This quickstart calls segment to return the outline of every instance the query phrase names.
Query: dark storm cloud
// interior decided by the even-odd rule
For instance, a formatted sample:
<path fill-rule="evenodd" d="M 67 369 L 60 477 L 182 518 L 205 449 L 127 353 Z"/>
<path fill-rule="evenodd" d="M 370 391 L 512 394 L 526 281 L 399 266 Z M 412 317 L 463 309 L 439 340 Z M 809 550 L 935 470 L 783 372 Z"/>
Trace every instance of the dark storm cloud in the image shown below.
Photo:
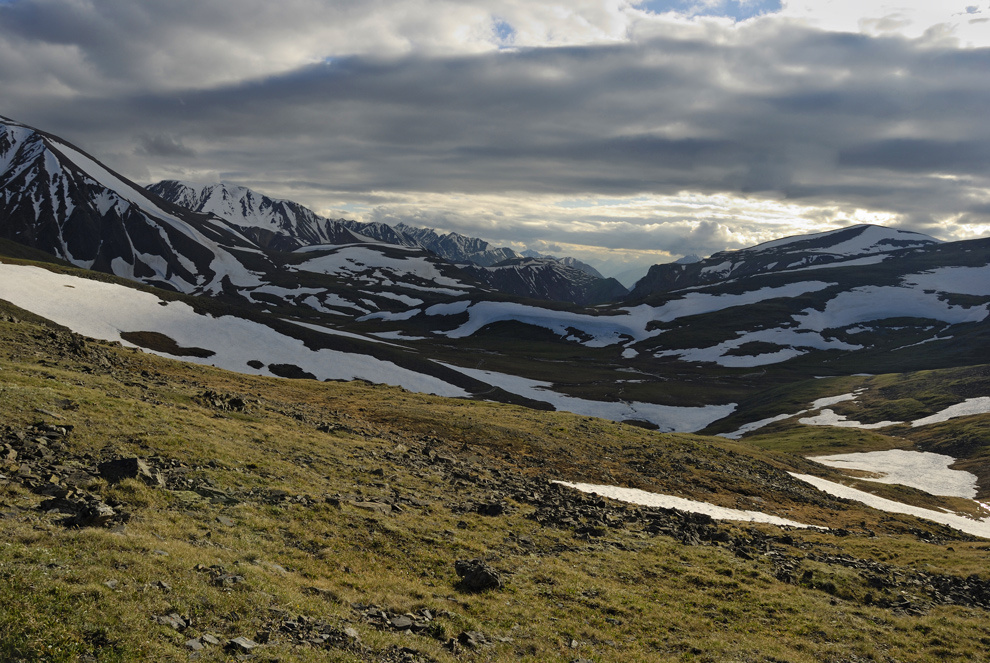
<path fill-rule="evenodd" d="M 943 141 L 920 139 L 893 139 L 842 150 L 839 155 L 839 165 L 866 168 L 877 168 L 920 173 L 933 172 L 964 174 L 968 173 L 985 175 L 990 171 L 990 141 L 985 140 L 967 141 Z"/>
<path fill-rule="evenodd" d="M 172 136 L 154 135 L 145 135 L 139 137 L 139 144 L 137 151 L 139 154 L 152 157 L 192 157 L 196 156 L 196 152 L 182 144 L 182 141 Z"/>
<path fill-rule="evenodd" d="M 518 193 L 593 196 L 673 195 L 682 191 L 739 194 L 854 210 L 860 208 L 896 213 L 916 227 L 954 213 L 985 221 L 990 157 L 990 49 L 962 49 L 920 41 L 826 32 L 765 20 L 708 38 L 669 34 L 633 43 L 525 50 L 454 57 L 409 56 L 397 59 L 345 58 L 246 83 L 208 89 L 81 97 L 62 107 L 24 101 L 32 116 L 19 118 L 73 138 L 95 153 L 129 155 L 135 172 L 182 166 L 194 156 L 197 169 L 243 174 L 243 184 L 361 195 L 380 191 L 488 194 Z M 632 241 L 602 232 L 602 244 Z"/>

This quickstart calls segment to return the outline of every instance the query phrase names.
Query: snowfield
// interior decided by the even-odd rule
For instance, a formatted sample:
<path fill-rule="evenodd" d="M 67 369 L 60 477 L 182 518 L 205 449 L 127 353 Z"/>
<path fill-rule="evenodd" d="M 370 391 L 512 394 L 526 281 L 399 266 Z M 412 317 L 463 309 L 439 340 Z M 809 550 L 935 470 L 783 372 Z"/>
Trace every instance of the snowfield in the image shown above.
<path fill-rule="evenodd" d="M 710 362 L 726 367 L 756 367 L 781 362 L 807 353 L 808 349 L 833 350 L 857 350 L 863 347 L 825 338 L 817 332 L 778 328 L 747 332 L 741 332 L 736 338 L 707 348 L 678 350 L 667 350 L 656 353 L 656 357 L 671 356 L 679 356 L 683 361 Z M 731 355 L 727 353 L 750 342 L 765 342 L 782 346 L 779 351 L 755 355 Z"/>
<path fill-rule="evenodd" d="M 990 413 L 990 397 L 978 397 L 968 399 L 962 403 L 951 406 L 935 414 L 916 420 L 911 423 L 912 427 L 915 427 L 948 421 L 950 419 L 959 417 Z"/>
<path fill-rule="evenodd" d="M 594 316 L 566 311 L 557 311 L 516 303 L 483 301 L 466 308 L 470 320 L 453 330 L 435 333 L 454 338 L 468 337 L 487 325 L 502 321 L 517 321 L 548 329 L 565 338 L 570 335 L 569 329 L 576 329 L 593 338 L 584 344 L 590 347 L 603 347 L 631 340 L 639 341 L 659 335 L 661 331 L 646 331 L 651 322 L 669 322 L 680 318 L 723 310 L 782 297 L 793 297 L 825 289 L 833 284 L 811 281 L 764 288 L 740 294 L 712 294 L 691 292 L 657 307 L 645 305 L 624 309 L 625 315 Z M 441 310 L 431 313 L 432 306 L 427 315 L 450 315 L 454 313 Z"/>
<path fill-rule="evenodd" d="M 764 427 L 770 424 L 790 418 L 806 412 L 806 409 L 794 414 L 782 414 L 749 423 L 742 426 L 734 432 L 717 434 L 717 436 L 736 440 L 740 439 L 745 434 Z"/>
<path fill-rule="evenodd" d="M 904 277 L 905 284 L 925 290 L 931 290 L 977 296 L 990 296 L 990 265 L 978 267 L 946 267 Z"/>
<path fill-rule="evenodd" d="M 574 483 L 562 481 L 553 482 L 582 492 L 594 494 L 629 503 L 645 506 L 680 510 L 686 512 L 706 514 L 716 520 L 725 520 L 762 523 L 800 528 L 810 528 L 811 526 L 786 519 L 754 511 L 732 509 L 692 500 L 630 488 L 582 483 Z"/>
<path fill-rule="evenodd" d="M 986 538 L 990 538 L 990 516 L 979 520 L 971 519 L 961 515 L 911 506 L 883 498 L 852 488 L 809 475 L 790 473 L 793 477 L 809 484 L 824 492 L 837 497 L 853 500 L 885 512 L 912 515 L 945 525 L 967 533 Z"/>
<path fill-rule="evenodd" d="M 441 286 L 465 289 L 469 287 L 454 279 L 442 275 L 435 265 L 423 257 L 418 255 L 405 258 L 397 258 L 389 256 L 379 250 L 363 246 L 348 246 L 338 248 L 332 253 L 314 258 L 295 266 L 296 270 L 335 275 L 350 275 L 356 272 L 363 272 L 369 269 L 378 269 L 394 277 L 401 278 L 407 275 L 412 275 Z M 301 252 L 313 252 L 318 247 L 305 247 Z M 387 278 L 386 274 L 375 274 L 379 280 Z"/>
<path fill-rule="evenodd" d="M 552 391 L 552 384 L 515 376 L 477 369 L 470 369 L 447 364 L 442 364 L 470 377 L 524 397 L 549 403 L 559 410 L 617 421 L 630 420 L 643 420 L 656 424 L 662 432 L 695 432 L 733 412 L 737 404 L 713 405 L 698 407 L 677 407 L 629 401 L 609 402 L 587 400 L 569 396 Z"/>
<path fill-rule="evenodd" d="M 273 375 L 267 368 L 255 369 L 247 365 L 247 361 L 258 360 L 266 364 L 294 364 L 321 379 L 364 379 L 373 382 L 400 386 L 413 391 L 456 397 L 470 396 L 465 390 L 428 375 L 420 374 L 374 357 L 324 349 L 316 351 L 308 349 L 301 341 L 282 334 L 262 324 L 231 316 L 214 317 L 199 314 L 183 302 L 165 302 L 154 295 L 123 286 L 55 273 L 36 267 L 0 264 L 0 297 L 24 309 L 51 320 L 85 336 L 133 345 L 122 340 L 120 334 L 129 331 L 155 331 L 169 336 L 182 347 L 198 347 L 213 351 L 214 355 L 208 358 L 180 357 L 185 361 L 212 365 L 236 372 Z"/>
<path fill-rule="evenodd" d="M 801 418 L 798 423 L 808 425 L 844 427 L 849 428 L 877 429 L 900 424 L 905 422 L 886 421 L 870 424 L 863 424 L 858 421 L 850 420 L 844 415 L 836 413 L 825 406 L 853 400 L 865 389 L 859 389 L 854 392 L 815 400 L 808 409 L 793 413 L 785 413 L 757 421 L 747 423 L 734 432 L 717 434 L 718 436 L 733 439 L 740 439 L 743 435 L 775 422 L 810 412 L 819 411 L 817 415 Z M 962 403 L 950 406 L 935 414 L 912 421 L 910 426 L 915 427 L 948 421 L 953 418 L 983 414 L 990 414 L 990 397 L 969 398 Z"/>
<path fill-rule="evenodd" d="M 987 318 L 990 313 L 988 305 L 968 307 L 952 305 L 940 298 L 937 293 L 924 291 L 921 287 L 867 286 L 846 291 L 829 300 L 824 311 L 809 309 L 793 318 L 802 328 L 819 331 L 831 328 L 840 328 L 874 320 L 899 317 L 933 319 L 952 324 L 979 322 Z"/>
<path fill-rule="evenodd" d="M 813 457 L 809 459 L 831 467 L 865 471 L 883 475 L 866 479 L 877 483 L 897 484 L 915 488 L 933 495 L 974 499 L 978 492 L 976 476 L 968 472 L 949 469 L 957 460 L 951 456 L 927 452 L 894 449 L 885 451 L 864 452 Z"/>
<path fill-rule="evenodd" d="M 791 317 L 793 322 L 776 328 L 737 332 L 737 337 L 712 346 L 695 348 L 660 350 L 654 354 L 658 357 L 675 356 L 683 361 L 715 363 L 725 367 L 755 367 L 782 362 L 804 354 L 813 349 L 855 351 L 865 347 L 827 338 L 822 332 L 849 327 L 848 333 L 869 331 L 862 323 L 899 317 L 936 320 L 950 324 L 980 322 L 990 317 L 990 304 L 970 306 L 953 305 L 943 299 L 944 293 L 956 293 L 977 296 L 990 296 L 990 266 L 978 267 L 950 267 L 904 276 L 899 286 L 866 286 L 839 293 L 827 301 L 823 310 L 810 308 Z M 702 304 L 715 296 L 696 293 L 656 309 L 654 320 L 665 321 L 681 316 L 667 317 L 672 312 L 696 307 L 696 313 L 720 309 Z M 780 346 L 779 350 L 756 355 L 729 354 L 734 350 L 750 342 L 763 342 Z M 802 269 L 844 266 L 857 261 L 849 261 Z M 861 259 L 864 263 L 881 261 L 881 255 Z M 948 339 L 952 337 L 933 337 L 916 344 Z M 631 334 L 636 342 L 644 337 Z M 821 288 L 805 290 L 811 292 Z"/>
<path fill-rule="evenodd" d="M 883 421 L 871 424 L 863 424 L 858 421 L 848 420 L 845 415 L 838 414 L 830 409 L 824 409 L 817 415 L 799 419 L 799 423 L 807 425 L 826 426 L 865 429 L 869 430 L 882 428 L 901 423 L 896 421 Z"/>

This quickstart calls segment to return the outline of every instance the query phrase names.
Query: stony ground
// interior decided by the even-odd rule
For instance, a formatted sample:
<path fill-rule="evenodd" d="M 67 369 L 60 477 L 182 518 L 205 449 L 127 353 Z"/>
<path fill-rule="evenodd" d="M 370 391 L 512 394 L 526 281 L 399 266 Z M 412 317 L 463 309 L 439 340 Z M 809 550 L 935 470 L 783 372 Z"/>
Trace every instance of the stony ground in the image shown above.
<path fill-rule="evenodd" d="M 394 388 L 259 379 L 181 364 L 83 339 L 10 309 L 1 323 L 0 458 L 0 658 L 7 660 L 293 660 L 414 661 L 485 660 L 736 660 L 740 661 L 987 660 L 990 544 L 913 518 L 880 514 L 821 494 L 787 476 L 785 469 L 808 470 L 804 460 L 709 438 L 667 435 L 570 415 L 413 395 Z M 757 508 L 809 523 L 834 525 L 829 532 L 714 522 L 707 516 L 625 505 L 550 483 L 557 479 L 623 483 L 738 508 Z"/>

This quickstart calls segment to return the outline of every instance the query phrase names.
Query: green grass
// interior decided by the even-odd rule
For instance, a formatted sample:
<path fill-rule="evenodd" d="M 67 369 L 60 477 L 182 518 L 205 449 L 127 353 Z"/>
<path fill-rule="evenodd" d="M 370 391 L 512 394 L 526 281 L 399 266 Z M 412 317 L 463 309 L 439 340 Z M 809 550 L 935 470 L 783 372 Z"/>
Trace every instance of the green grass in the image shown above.
<path fill-rule="evenodd" d="M 37 510 L 42 498 L 10 480 L 0 486 L 0 523 L 0 661 L 186 661 L 185 640 L 205 634 L 227 638 L 272 633 L 255 658 L 262 661 L 382 660 L 402 646 L 416 650 L 422 660 L 767 661 L 817 662 L 863 659 L 909 661 L 986 660 L 987 612 L 955 606 L 928 606 L 920 617 L 876 606 L 882 595 L 855 569 L 805 558 L 806 553 L 851 555 L 904 570 L 987 578 L 988 543 L 953 539 L 939 545 L 920 541 L 911 528 L 941 531 L 911 517 L 892 516 L 822 498 L 783 472 L 809 470 L 797 438 L 770 451 L 757 445 L 701 436 L 666 435 L 588 417 L 414 394 L 393 387 L 275 379 L 233 374 L 78 338 L 9 307 L 20 322 L 0 322 L 0 404 L 6 435 L 43 420 L 74 425 L 63 462 L 89 465 L 108 457 L 132 455 L 178 463 L 194 486 L 206 481 L 230 494 L 230 499 L 208 499 L 177 487 L 161 490 L 131 480 L 115 486 L 96 480 L 87 488 L 131 517 L 121 530 L 63 527 L 60 516 Z M 691 546 L 635 528 L 607 528 L 603 536 L 583 537 L 572 528 L 543 527 L 533 520 L 534 505 L 505 498 L 510 511 L 496 518 L 463 511 L 457 505 L 491 499 L 506 477 L 546 477 L 636 486 L 740 508 L 758 508 L 797 520 L 845 527 L 854 533 L 845 537 L 811 531 L 789 532 L 794 544 L 777 544 L 809 580 L 785 584 L 766 555 L 739 556 L 729 545 Z M 355 627 L 366 649 L 361 652 L 294 644 L 284 625 L 301 617 L 337 628 Z M 400 613 L 428 609 L 438 616 L 429 634 L 412 636 L 377 630 L 362 620 L 356 603 Z M 457 588 L 454 560 L 482 556 L 507 575 L 503 590 L 468 595 Z M 444 644 L 468 629 L 482 631 L 492 644 L 454 654 Z M 353 506 L 350 502 L 401 499 L 417 500 L 389 517 Z M 783 535 L 777 528 L 725 525 L 736 539 Z M 204 392 L 235 395 L 245 406 L 235 411 L 214 408 Z M 173 611 L 192 621 L 182 634 L 152 620 Z M 244 580 L 226 588 L 212 582 L 209 567 L 220 567 Z M 200 661 L 232 660 L 218 648 L 208 648 Z M 285 490 L 290 500 L 269 500 L 272 489 Z M 430 451 L 454 463 L 426 463 Z"/>

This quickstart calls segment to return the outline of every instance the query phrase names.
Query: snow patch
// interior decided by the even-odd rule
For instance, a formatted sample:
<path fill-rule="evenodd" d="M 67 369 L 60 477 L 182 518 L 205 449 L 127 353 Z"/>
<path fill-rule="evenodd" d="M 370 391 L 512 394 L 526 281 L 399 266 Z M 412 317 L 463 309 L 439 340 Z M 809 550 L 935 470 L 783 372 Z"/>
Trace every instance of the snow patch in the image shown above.
<path fill-rule="evenodd" d="M 551 383 L 477 369 L 470 369 L 447 364 L 441 364 L 468 376 L 526 398 L 551 403 L 556 409 L 586 416 L 593 416 L 617 421 L 630 420 L 642 420 L 656 424 L 662 432 L 693 432 L 706 427 L 713 422 L 731 414 L 735 410 L 736 404 L 689 407 L 668 406 L 630 401 L 608 402 L 587 400 L 569 396 L 553 391 Z"/>
<path fill-rule="evenodd" d="M 953 418 L 981 414 L 986 414 L 990 413 L 990 397 L 978 397 L 968 399 L 962 403 L 951 406 L 935 414 L 913 421 L 910 426 L 915 427 L 943 422 Z"/>
<path fill-rule="evenodd" d="M 213 365 L 232 371 L 272 375 L 267 369 L 247 370 L 246 365 L 249 360 L 260 360 L 267 364 L 294 364 L 313 374 L 319 379 L 365 379 L 372 382 L 396 385 L 414 391 L 454 397 L 470 396 L 465 390 L 434 377 L 418 373 L 368 355 L 352 354 L 324 349 L 313 352 L 301 342 L 259 323 L 227 315 L 216 318 L 196 313 L 193 308 L 183 302 L 164 302 L 154 295 L 123 286 L 55 273 L 37 267 L 0 264 L 0 298 L 89 337 L 122 342 L 120 332 L 147 330 L 166 334 L 183 347 L 202 347 L 216 353 L 207 359 L 183 357 L 184 361 Z"/>
<path fill-rule="evenodd" d="M 830 397 L 826 397 L 818 399 L 812 402 L 810 409 L 815 410 L 819 409 L 843 402 L 855 400 L 860 393 L 865 390 L 861 389 L 854 392 Z"/>
<path fill-rule="evenodd" d="M 741 333 L 734 339 L 706 348 L 666 350 L 655 354 L 657 357 L 670 356 L 678 356 L 685 361 L 710 362 L 727 367 L 753 367 L 782 362 L 807 352 L 801 348 L 848 350 L 861 350 L 862 346 L 852 345 L 836 340 L 827 340 L 819 333 L 792 329 L 774 328 Z M 727 353 L 747 343 L 762 342 L 783 346 L 778 351 L 756 355 L 732 355 Z"/>
<path fill-rule="evenodd" d="M 692 292 L 657 307 L 645 305 L 624 309 L 625 314 L 596 316 L 564 311 L 556 311 L 517 303 L 484 301 L 468 307 L 469 320 L 454 330 L 438 333 L 453 338 L 469 337 L 485 326 L 496 322 L 513 320 L 548 329 L 565 338 L 570 335 L 569 329 L 576 329 L 593 338 L 583 343 L 589 347 L 603 347 L 626 341 L 630 338 L 639 341 L 659 335 L 660 330 L 646 331 L 651 322 L 669 322 L 679 318 L 708 313 L 782 297 L 793 297 L 827 288 L 834 284 L 812 281 L 765 288 L 739 294 L 714 294 Z"/>
<path fill-rule="evenodd" d="M 903 282 L 908 285 L 914 286 L 924 290 L 931 290 L 975 296 L 990 296 L 990 264 L 979 267 L 945 267 L 904 277 Z"/>
<path fill-rule="evenodd" d="M 604 485 L 558 481 L 553 482 L 582 492 L 594 494 L 629 503 L 645 506 L 672 509 L 693 513 L 705 514 L 716 520 L 724 520 L 765 523 L 774 525 L 801 528 L 808 528 L 813 526 L 759 512 L 721 507 L 708 503 L 635 489 Z"/>
<path fill-rule="evenodd" d="M 444 286 L 449 286 L 463 288 L 467 286 L 456 280 L 442 275 L 435 265 L 422 256 L 411 256 L 407 258 L 396 258 L 363 245 L 342 247 L 329 254 L 311 259 L 294 267 L 298 270 L 334 275 L 345 275 L 366 270 L 371 268 L 384 270 L 398 277 L 410 275 Z"/>
<path fill-rule="evenodd" d="M 860 502 L 868 506 L 890 513 L 897 513 L 915 516 L 946 525 L 967 533 L 986 538 L 990 538 L 990 517 L 979 520 L 969 518 L 957 514 L 931 510 L 904 504 L 876 496 L 869 493 L 813 476 L 791 473 L 794 478 L 805 482 L 830 495 Z"/>
<path fill-rule="evenodd" d="M 799 419 L 799 423 L 807 425 L 826 426 L 849 428 L 870 429 L 878 429 L 902 423 L 897 421 L 883 421 L 871 424 L 863 424 L 858 421 L 850 420 L 844 415 L 838 414 L 830 409 L 823 409 L 817 416 L 810 417 Z"/>
<path fill-rule="evenodd" d="M 934 453 L 896 449 L 892 450 L 830 455 L 808 458 L 824 465 L 841 469 L 852 469 L 876 473 L 884 476 L 864 479 L 886 484 L 897 484 L 915 488 L 933 495 L 959 497 L 973 500 L 978 492 L 976 476 L 968 472 L 948 469 L 957 460 L 951 456 Z"/>
<path fill-rule="evenodd" d="M 990 316 L 990 305 L 968 307 L 951 305 L 939 298 L 937 294 L 911 288 L 887 286 L 868 286 L 842 292 L 828 301 L 824 311 L 809 309 L 793 317 L 803 328 L 821 331 L 831 328 L 840 328 L 873 320 L 902 317 L 932 319 L 952 324 L 979 322 Z"/>
<path fill-rule="evenodd" d="M 749 423 L 744 425 L 732 433 L 725 433 L 719 434 L 716 436 L 737 440 L 747 433 L 764 427 L 772 423 L 790 418 L 807 412 L 807 410 L 802 410 L 797 413 L 793 414 L 786 413 L 767 418 Z"/>

